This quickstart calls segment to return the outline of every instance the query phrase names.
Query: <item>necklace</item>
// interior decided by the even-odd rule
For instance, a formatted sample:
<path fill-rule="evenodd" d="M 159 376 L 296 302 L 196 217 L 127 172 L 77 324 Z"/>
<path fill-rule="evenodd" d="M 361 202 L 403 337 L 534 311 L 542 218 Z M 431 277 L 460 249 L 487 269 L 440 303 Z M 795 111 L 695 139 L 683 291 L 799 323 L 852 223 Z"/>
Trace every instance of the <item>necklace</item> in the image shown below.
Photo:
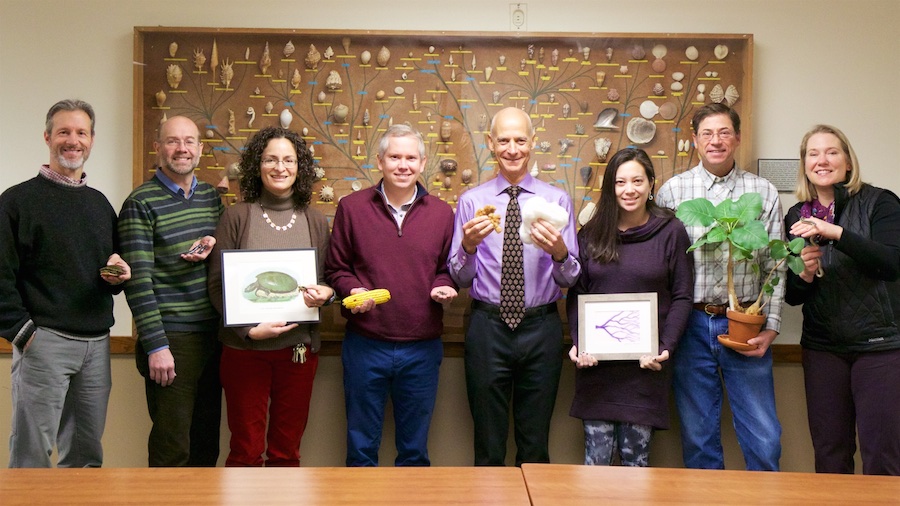
<path fill-rule="evenodd" d="M 271 227 L 277 231 L 285 231 L 293 227 L 296 220 L 296 213 L 292 213 L 291 220 L 287 225 L 281 226 L 276 225 L 269 217 L 264 207 L 260 203 L 260 207 L 264 213 L 262 215 L 266 222 Z"/>

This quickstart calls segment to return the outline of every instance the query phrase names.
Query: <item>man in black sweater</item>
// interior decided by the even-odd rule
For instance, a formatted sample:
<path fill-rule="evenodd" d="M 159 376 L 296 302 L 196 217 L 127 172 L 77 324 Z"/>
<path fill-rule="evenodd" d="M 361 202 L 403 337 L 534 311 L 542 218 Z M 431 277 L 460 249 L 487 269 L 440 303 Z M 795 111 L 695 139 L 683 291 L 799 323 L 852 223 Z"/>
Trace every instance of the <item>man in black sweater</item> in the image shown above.
<path fill-rule="evenodd" d="M 52 106 L 47 115 L 44 139 L 50 150 L 50 163 L 41 167 L 38 176 L 8 189 L 0 197 L 0 335 L 13 345 L 12 375 L 12 428 L 9 467 L 50 467 L 54 443 L 58 448 L 58 467 L 98 467 L 102 465 L 102 439 L 111 384 L 109 346 L 109 329 L 113 323 L 113 294 L 121 291 L 121 283 L 130 278 L 130 266 L 117 254 L 116 215 L 105 196 L 85 184 L 84 162 L 88 159 L 94 138 L 94 111 L 89 104 L 76 100 L 63 100 Z"/>

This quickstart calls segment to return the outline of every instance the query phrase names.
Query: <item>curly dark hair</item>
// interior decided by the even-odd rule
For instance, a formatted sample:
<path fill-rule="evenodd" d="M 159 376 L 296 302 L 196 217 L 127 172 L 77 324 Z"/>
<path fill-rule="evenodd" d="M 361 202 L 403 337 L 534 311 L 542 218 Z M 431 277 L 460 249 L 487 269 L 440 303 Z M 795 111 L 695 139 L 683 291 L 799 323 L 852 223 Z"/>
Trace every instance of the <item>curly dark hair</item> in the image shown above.
<path fill-rule="evenodd" d="M 314 170 L 314 160 L 305 142 L 296 132 L 280 127 L 265 127 L 256 133 L 245 146 L 239 163 L 241 171 L 240 180 L 240 189 L 243 200 L 247 202 L 257 202 L 262 192 L 261 164 L 263 152 L 272 139 L 285 138 L 293 144 L 297 157 L 298 164 L 296 180 L 294 184 L 292 197 L 296 207 L 302 208 L 308 206 L 311 200 L 313 184 L 316 178 Z"/>

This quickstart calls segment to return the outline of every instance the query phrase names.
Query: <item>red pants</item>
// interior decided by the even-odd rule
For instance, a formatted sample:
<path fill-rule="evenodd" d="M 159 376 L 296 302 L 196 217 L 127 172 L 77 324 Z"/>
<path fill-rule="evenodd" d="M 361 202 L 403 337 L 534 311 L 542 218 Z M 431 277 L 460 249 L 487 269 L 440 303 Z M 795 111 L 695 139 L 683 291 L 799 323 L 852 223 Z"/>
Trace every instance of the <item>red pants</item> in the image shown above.
<path fill-rule="evenodd" d="M 222 355 L 220 372 L 222 385 L 226 398 L 228 426 L 231 432 L 230 449 L 225 466 L 244 466 L 299 467 L 299 446 L 307 424 L 311 394 L 318 361 L 318 354 L 307 353 L 307 361 L 303 364 L 292 362 L 293 348 L 269 351 L 239 350 L 224 345 Z"/>

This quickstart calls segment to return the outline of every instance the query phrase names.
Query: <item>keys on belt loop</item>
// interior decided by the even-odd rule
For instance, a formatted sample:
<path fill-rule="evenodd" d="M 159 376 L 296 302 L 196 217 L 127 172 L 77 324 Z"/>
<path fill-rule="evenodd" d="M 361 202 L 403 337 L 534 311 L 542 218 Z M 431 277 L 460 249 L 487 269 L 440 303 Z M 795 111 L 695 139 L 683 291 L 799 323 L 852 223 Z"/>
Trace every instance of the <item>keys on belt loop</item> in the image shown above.
<path fill-rule="evenodd" d="M 307 349 L 305 344 L 301 343 L 293 346 L 293 351 L 292 362 L 297 363 L 304 364 L 306 361 L 306 357 Z"/>

